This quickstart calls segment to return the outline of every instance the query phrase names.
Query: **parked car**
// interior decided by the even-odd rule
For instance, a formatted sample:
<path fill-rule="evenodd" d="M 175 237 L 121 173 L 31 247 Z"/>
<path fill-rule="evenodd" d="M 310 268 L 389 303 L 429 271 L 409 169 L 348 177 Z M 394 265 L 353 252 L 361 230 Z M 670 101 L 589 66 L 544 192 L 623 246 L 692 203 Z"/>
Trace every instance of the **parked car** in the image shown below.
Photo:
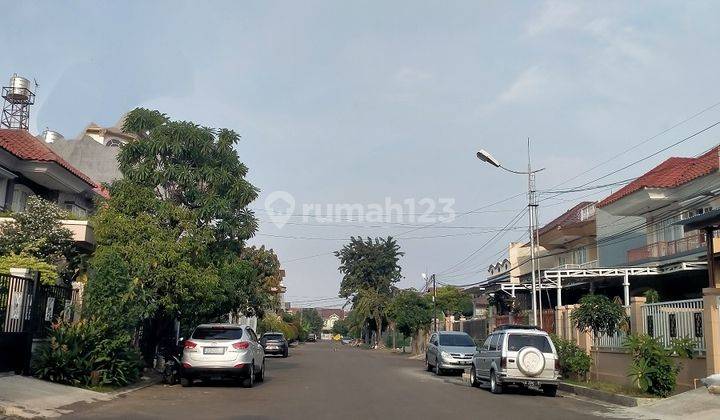
<path fill-rule="evenodd" d="M 428 371 L 434 370 L 435 374 L 440 375 L 447 371 L 463 371 L 470 366 L 477 349 L 476 345 L 472 338 L 465 332 L 447 331 L 442 331 L 432 334 L 426 351 L 425 364 Z"/>
<path fill-rule="evenodd" d="M 307 341 L 310 342 L 315 342 L 317 341 L 317 337 L 315 333 L 310 333 L 308 336 Z"/>
<path fill-rule="evenodd" d="M 340 340 L 343 345 L 348 345 L 352 343 L 353 339 L 350 337 L 342 337 L 341 340 Z"/>
<path fill-rule="evenodd" d="M 548 334 L 534 326 L 499 326 L 486 340 L 473 360 L 470 375 L 471 385 L 478 387 L 482 381 L 489 382 L 490 386 L 490 391 L 496 394 L 502 393 L 504 386 L 509 384 L 531 387 L 540 387 L 544 394 L 555 397 L 560 379 L 559 372 L 559 361 L 556 350 Z"/>
<path fill-rule="evenodd" d="M 282 332 L 267 332 L 263 334 L 260 342 L 264 349 L 266 354 L 280 354 L 284 358 L 288 357 L 289 353 L 289 344 Z"/>
<path fill-rule="evenodd" d="M 195 328 L 189 339 L 183 341 L 180 376 L 182 387 L 192 386 L 195 379 L 220 379 L 229 377 L 241 381 L 243 386 L 249 388 L 254 386 L 255 381 L 263 381 L 265 374 L 265 353 L 254 331 L 249 326 L 229 324 L 202 324 Z"/>

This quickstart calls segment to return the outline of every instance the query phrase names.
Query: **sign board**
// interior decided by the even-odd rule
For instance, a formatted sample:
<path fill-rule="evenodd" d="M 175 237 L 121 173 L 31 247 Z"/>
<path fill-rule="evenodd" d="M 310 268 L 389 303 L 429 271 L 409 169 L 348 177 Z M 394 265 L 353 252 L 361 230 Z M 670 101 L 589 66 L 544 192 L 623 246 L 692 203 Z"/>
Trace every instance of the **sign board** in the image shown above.
<path fill-rule="evenodd" d="M 47 300 L 45 314 L 45 321 L 52 321 L 53 313 L 54 315 L 54 310 L 55 298 L 53 297 L 48 297 Z"/>
<path fill-rule="evenodd" d="M 23 297 L 23 293 L 18 291 L 14 291 L 11 296 L 10 307 L 10 319 L 18 320 L 21 318 Z"/>

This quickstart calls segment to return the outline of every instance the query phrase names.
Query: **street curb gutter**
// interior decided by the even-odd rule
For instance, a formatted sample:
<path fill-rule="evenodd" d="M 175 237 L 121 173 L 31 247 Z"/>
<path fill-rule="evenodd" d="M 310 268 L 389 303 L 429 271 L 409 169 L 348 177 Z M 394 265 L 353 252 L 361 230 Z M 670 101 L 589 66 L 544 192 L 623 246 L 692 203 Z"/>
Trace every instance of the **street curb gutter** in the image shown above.
<path fill-rule="evenodd" d="M 561 382 L 559 386 L 559 390 L 592 399 L 627 407 L 636 407 L 657 400 L 649 398 L 640 398 L 621 395 L 572 384 Z"/>
<path fill-rule="evenodd" d="M 151 377 L 146 380 L 115 391 L 107 393 L 113 398 L 119 397 L 148 387 L 153 386 L 162 382 L 162 378 L 158 376 L 156 377 Z"/>

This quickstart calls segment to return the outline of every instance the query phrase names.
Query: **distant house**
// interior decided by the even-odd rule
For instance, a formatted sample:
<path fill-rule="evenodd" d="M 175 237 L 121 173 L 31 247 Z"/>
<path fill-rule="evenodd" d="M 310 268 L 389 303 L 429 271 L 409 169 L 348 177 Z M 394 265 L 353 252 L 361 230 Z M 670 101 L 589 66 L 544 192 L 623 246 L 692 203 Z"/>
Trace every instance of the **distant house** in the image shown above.
<path fill-rule="evenodd" d="M 104 194 L 100 186 L 87 175 L 72 165 L 27 131 L 15 129 L 0 129 L 0 211 L 10 213 L 24 212 L 28 197 L 36 195 L 53 202 L 73 214 L 76 220 L 66 220 L 62 223 L 72 231 L 76 241 L 87 246 L 94 246 L 94 237 L 86 219 L 94 206 L 94 199 Z M 0 221 L 10 220 L 7 216 Z"/>
<path fill-rule="evenodd" d="M 67 139 L 53 132 L 46 131 L 40 138 L 46 142 L 51 149 L 71 164 L 81 170 L 99 183 L 109 183 L 122 177 L 118 164 L 117 158 L 121 146 L 135 139 L 134 135 L 123 132 L 122 127 L 126 116 L 123 116 L 114 126 L 102 127 L 92 122 L 74 139 Z"/>
<path fill-rule="evenodd" d="M 340 320 L 345 318 L 345 312 L 343 309 L 327 308 L 316 308 L 321 317 L 323 321 L 323 325 L 322 332 L 323 339 L 329 339 L 332 334 L 332 330 L 336 322 Z"/>

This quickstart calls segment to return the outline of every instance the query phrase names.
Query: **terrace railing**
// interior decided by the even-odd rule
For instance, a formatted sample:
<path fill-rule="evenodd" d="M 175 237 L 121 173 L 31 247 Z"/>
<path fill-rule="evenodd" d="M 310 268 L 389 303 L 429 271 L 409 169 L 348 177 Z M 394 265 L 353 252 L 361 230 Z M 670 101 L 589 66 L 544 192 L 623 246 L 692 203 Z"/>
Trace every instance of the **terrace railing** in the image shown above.
<path fill-rule="evenodd" d="M 702 233 L 698 233 L 673 241 L 664 241 L 652 243 L 638 248 L 627 250 L 627 259 L 628 263 L 657 258 L 669 257 L 691 251 L 705 248 L 706 244 L 705 235 Z"/>

